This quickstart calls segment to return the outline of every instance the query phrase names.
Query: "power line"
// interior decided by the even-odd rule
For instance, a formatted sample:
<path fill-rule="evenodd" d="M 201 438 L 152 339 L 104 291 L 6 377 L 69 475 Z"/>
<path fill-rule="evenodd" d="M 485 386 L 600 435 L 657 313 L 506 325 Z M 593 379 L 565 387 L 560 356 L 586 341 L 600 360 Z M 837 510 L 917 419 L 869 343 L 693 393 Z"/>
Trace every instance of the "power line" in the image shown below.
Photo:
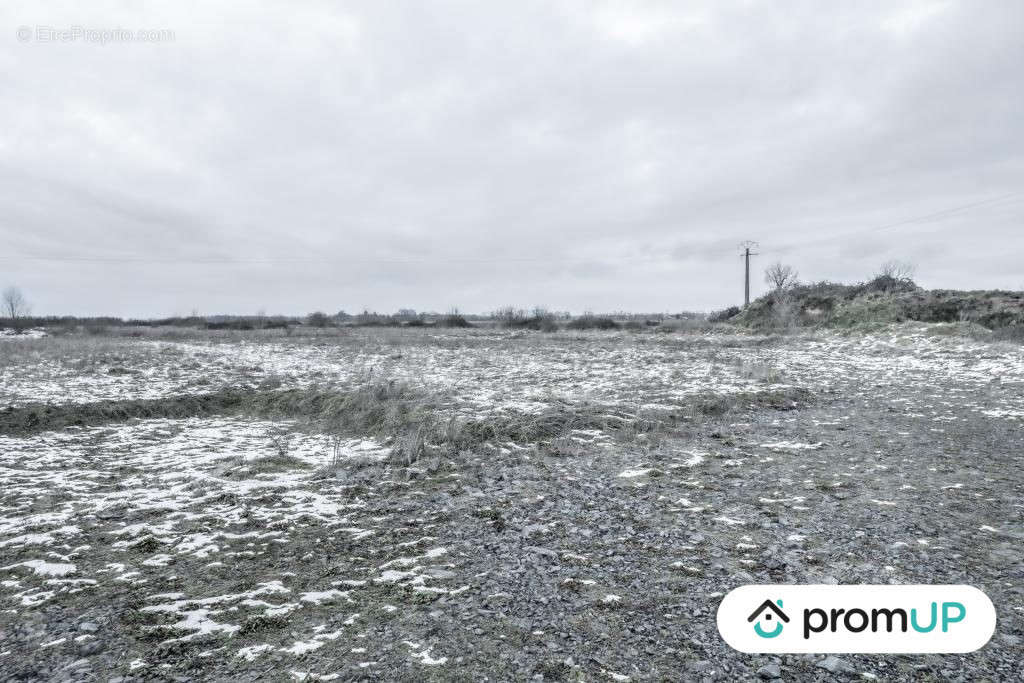
<path fill-rule="evenodd" d="M 993 198 L 947 208 L 942 210 L 870 228 L 861 229 L 844 233 L 840 233 L 812 240 L 804 240 L 795 245 L 775 247 L 766 251 L 777 252 L 831 243 L 837 240 L 855 237 L 871 233 L 881 232 L 906 225 L 926 222 L 961 212 L 966 210 L 996 203 L 1024 194 L 1024 192 L 1013 192 Z"/>
<path fill-rule="evenodd" d="M 655 255 L 647 256 L 618 256 L 613 259 L 604 259 L 597 257 L 493 257 L 489 258 L 469 257 L 362 258 L 354 257 L 239 258 L 223 257 L 153 257 L 135 254 L 119 255 L 104 255 L 63 256 L 34 255 L 30 256 L 0 256 L 0 262 L 21 261 L 73 263 L 166 264 L 225 265 L 256 265 L 328 263 L 374 264 L 467 263 L 590 263 L 595 261 L 612 260 L 619 262 L 656 262 L 665 260 Z M 881 232 L 902 226 L 930 221 L 972 209 L 1001 202 L 1024 194 L 1018 191 L 980 201 L 960 205 L 878 226 L 841 233 L 810 240 L 802 240 L 798 243 L 771 248 L 762 253 L 788 251 L 826 244 L 871 233 Z M 702 255 L 724 254 L 733 251 L 735 247 L 726 247 L 719 249 L 699 249 Z"/>

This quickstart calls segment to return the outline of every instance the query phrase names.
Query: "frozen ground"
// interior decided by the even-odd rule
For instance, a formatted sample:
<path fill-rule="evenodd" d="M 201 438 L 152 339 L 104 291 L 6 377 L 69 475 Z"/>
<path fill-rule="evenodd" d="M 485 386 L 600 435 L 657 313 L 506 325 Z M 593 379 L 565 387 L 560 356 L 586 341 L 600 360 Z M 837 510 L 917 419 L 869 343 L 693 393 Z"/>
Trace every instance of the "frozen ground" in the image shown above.
<path fill-rule="evenodd" d="M 981 344 L 921 326 L 901 326 L 873 335 L 816 334 L 791 338 L 668 334 L 566 334 L 357 330 L 338 338 L 175 342 L 97 338 L 0 340 L 0 408 L 42 401 L 83 404 L 106 399 L 169 397 L 230 387 L 344 387 L 371 379 L 396 379 L 438 395 L 466 415 L 540 411 L 554 403 L 671 410 L 687 396 L 804 387 L 812 397 L 790 410 L 747 407 L 715 417 L 686 416 L 664 432 L 628 439 L 594 430 L 574 430 L 560 444 L 485 444 L 442 465 L 387 466 L 388 444 L 356 433 L 336 443 L 299 421 L 265 421 L 235 416 L 132 421 L 0 438 L 0 677 L 28 680 L 289 680 L 509 680 L 744 679 L 778 671 L 786 679 L 875 676 L 883 680 L 1014 680 L 1024 655 L 1024 479 L 1019 466 L 1024 415 L 1024 354 L 1020 346 Z M 978 653 L 954 656 L 878 657 L 752 656 L 731 652 L 718 637 L 713 616 L 722 593 L 751 582 L 971 583 L 986 591 L 998 608 L 997 636 Z M 343 463 L 335 472 L 323 470 L 336 447 Z"/>

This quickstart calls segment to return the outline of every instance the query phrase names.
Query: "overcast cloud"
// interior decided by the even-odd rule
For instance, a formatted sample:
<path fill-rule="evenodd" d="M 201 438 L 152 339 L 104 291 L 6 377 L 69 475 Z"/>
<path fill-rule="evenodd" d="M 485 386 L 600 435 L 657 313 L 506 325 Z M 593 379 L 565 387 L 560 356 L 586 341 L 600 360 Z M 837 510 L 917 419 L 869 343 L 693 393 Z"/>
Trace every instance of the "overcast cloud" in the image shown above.
<path fill-rule="evenodd" d="M 804 279 L 858 280 L 891 257 L 916 262 L 919 282 L 928 287 L 1024 288 L 1024 94 L 1024 2 L 721 3 L 469 2 L 268 3 L 261 11 L 251 4 L 88 2 L 5 2 L 0 8 L 0 285 L 19 284 L 40 314 L 166 315 L 380 309 L 487 311 L 506 304 L 574 310 L 672 311 L 724 307 L 743 297 L 738 242 L 758 240 L 757 271 L 778 258 L 797 267 Z M 174 39 L 146 42 L 41 41 L 38 27 L 75 28 L 170 30 Z"/>

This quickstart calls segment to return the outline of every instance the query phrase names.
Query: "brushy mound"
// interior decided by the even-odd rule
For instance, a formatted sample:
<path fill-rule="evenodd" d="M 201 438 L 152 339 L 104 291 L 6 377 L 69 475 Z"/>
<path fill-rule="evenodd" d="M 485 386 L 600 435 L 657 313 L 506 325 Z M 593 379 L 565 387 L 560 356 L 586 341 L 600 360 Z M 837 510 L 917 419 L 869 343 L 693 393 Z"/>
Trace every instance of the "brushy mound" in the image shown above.
<path fill-rule="evenodd" d="M 553 332 L 559 329 L 554 315 L 545 309 L 539 307 L 530 312 L 510 306 L 494 311 L 493 316 L 500 326 L 508 329 L 529 330 L 535 330 L 547 332 Z"/>
<path fill-rule="evenodd" d="M 552 317 L 544 315 L 536 315 L 503 323 L 508 329 L 523 329 L 548 332 L 558 331 L 558 325 Z"/>
<path fill-rule="evenodd" d="M 741 313 L 742 309 L 737 306 L 731 306 L 721 310 L 711 312 L 708 316 L 708 322 L 713 323 L 722 323 L 727 322 Z"/>
<path fill-rule="evenodd" d="M 457 313 L 449 313 L 440 318 L 436 323 L 438 327 L 453 328 L 470 328 L 474 326 L 462 315 Z"/>
<path fill-rule="evenodd" d="M 730 322 L 761 328 L 774 328 L 794 326 L 826 326 L 849 327 L 867 324 L 913 321 L 932 323 L 975 323 L 991 330 L 1024 324 L 1024 292 L 999 291 L 923 290 L 910 280 L 881 276 L 866 283 L 849 285 L 827 282 L 796 286 L 781 293 L 768 294 L 754 301 L 744 310 L 730 318 Z"/>

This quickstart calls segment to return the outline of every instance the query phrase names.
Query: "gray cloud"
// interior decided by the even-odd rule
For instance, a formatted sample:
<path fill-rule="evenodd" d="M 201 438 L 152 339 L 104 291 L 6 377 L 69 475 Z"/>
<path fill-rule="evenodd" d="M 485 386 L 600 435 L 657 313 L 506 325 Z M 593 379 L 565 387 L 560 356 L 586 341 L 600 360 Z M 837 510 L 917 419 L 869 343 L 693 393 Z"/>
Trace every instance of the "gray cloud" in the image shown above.
<path fill-rule="evenodd" d="M 1024 177 L 1024 100 L 1018 74 L 1024 59 L 1024 6 L 1015 2 L 868 2 L 823 9 L 815 2 L 774 3 L 577 3 L 325 3 L 143 8 L 122 3 L 5 3 L 0 12 L 0 99 L 0 284 L 19 283 L 41 312 L 164 315 L 177 312 L 352 310 L 364 307 L 488 310 L 507 303 L 577 310 L 675 310 L 726 306 L 742 294 L 736 243 L 751 238 L 761 244 L 758 266 L 783 258 L 809 279 L 862 278 L 887 257 L 915 261 L 923 285 L 957 287 L 1020 287 L 1019 265 L 1004 255 L 1021 251 Z M 171 29 L 175 40 L 153 44 L 19 41 L 15 30 L 39 25 Z M 967 205 L 975 207 L 891 227 L 895 223 Z"/>

